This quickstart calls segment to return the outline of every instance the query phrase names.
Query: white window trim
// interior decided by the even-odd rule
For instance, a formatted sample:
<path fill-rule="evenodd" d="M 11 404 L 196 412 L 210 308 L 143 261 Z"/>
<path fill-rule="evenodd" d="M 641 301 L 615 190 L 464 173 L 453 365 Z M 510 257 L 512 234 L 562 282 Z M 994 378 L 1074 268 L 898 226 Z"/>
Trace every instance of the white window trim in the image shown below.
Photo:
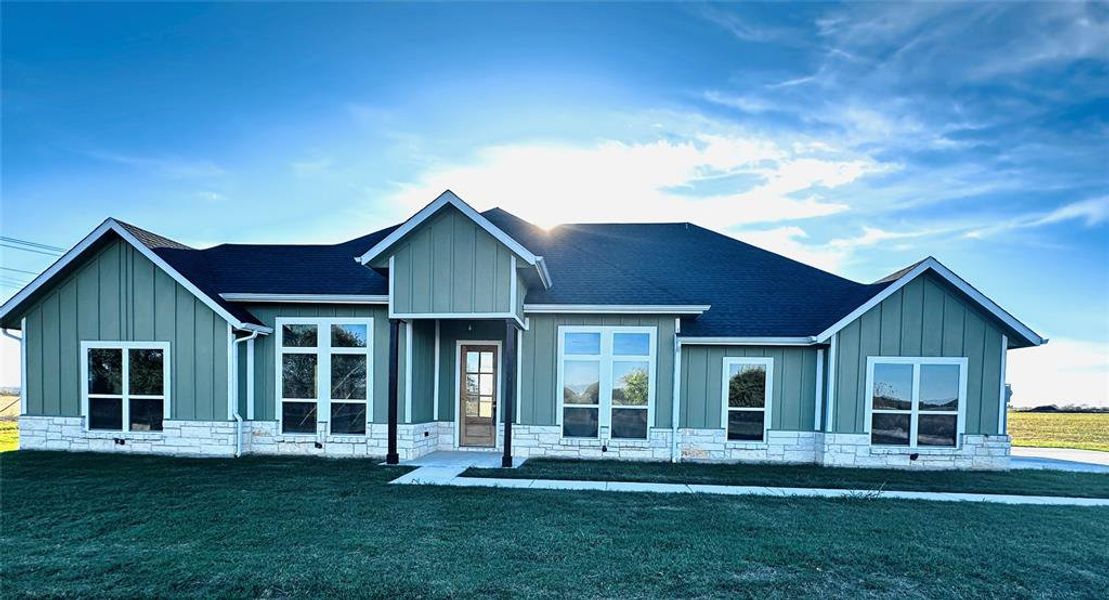
<path fill-rule="evenodd" d="M 654 425 L 657 379 L 657 326 L 559 326 L 557 340 L 556 410 L 556 422 L 560 430 L 560 439 L 573 440 L 609 440 L 643 442 L 650 439 L 650 431 Z M 598 428 L 597 438 L 567 437 L 563 435 L 563 424 L 564 400 L 563 396 L 564 364 L 566 358 L 573 360 L 596 360 L 600 362 L 600 378 Z M 613 408 L 611 399 L 613 386 L 612 376 L 613 364 L 618 361 L 644 361 L 648 362 L 647 438 L 616 438 L 611 436 L 611 415 Z M 649 335 L 649 354 L 645 356 L 613 355 L 613 337 L 614 333 L 644 333 Z M 564 341 L 566 333 L 599 333 L 601 337 L 601 355 L 566 355 L 564 351 Z M 574 405 L 586 408 L 594 405 Z M 609 436 L 602 435 L 603 431 L 609 431 Z M 618 409 L 628 408 L 633 409 L 637 408 L 617 406 Z"/>
<path fill-rule="evenodd" d="M 917 439 L 919 415 L 919 395 L 921 365 L 956 365 L 960 367 L 958 411 L 923 411 L 931 415 L 957 415 L 956 441 L 954 446 L 919 446 L 919 448 L 930 452 L 959 450 L 962 446 L 962 439 L 965 432 L 965 422 L 967 395 L 968 357 L 899 357 L 867 356 L 866 385 L 864 389 L 866 396 L 866 412 L 863 431 L 867 434 L 867 442 L 872 448 L 887 451 L 891 450 L 914 451 L 918 449 Z M 913 381 L 911 395 L 911 406 L 910 411 L 873 409 L 874 366 L 880 364 L 904 364 L 913 365 Z M 908 446 L 898 446 L 874 444 L 871 441 L 872 420 L 875 413 L 882 414 L 910 414 L 910 437 Z"/>
<path fill-rule="evenodd" d="M 722 364 L 721 404 L 721 427 L 725 433 L 725 442 L 729 445 L 765 445 L 770 427 L 772 415 L 773 383 L 774 377 L 774 359 L 769 357 L 724 357 Z M 764 367 L 766 372 L 766 381 L 764 393 L 764 406 L 760 408 L 729 408 L 729 378 L 730 368 L 735 365 L 759 365 Z M 763 436 L 761 440 L 731 440 L 727 438 L 729 411 L 746 412 L 764 412 Z"/>
<path fill-rule="evenodd" d="M 282 405 L 284 401 L 297 402 L 315 402 L 317 406 L 317 426 L 322 421 L 327 423 L 327 436 L 363 438 L 370 434 L 373 418 L 374 398 L 373 375 L 375 370 L 373 357 L 374 335 L 374 319 L 367 317 L 277 317 L 274 322 L 274 344 L 275 360 L 274 364 L 275 398 L 274 415 L 281 436 L 308 438 L 317 437 L 318 433 L 285 432 L 283 428 Z M 367 359 L 366 406 L 366 434 L 331 433 L 330 401 L 331 354 L 346 354 L 365 355 Z M 308 354 L 317 356 L 317 391 L 315 399 L 284 398 L 282 383 L 282 354 Z M 367 344 L 365 348 L 330 348 L 331 325 L 349 325 L 367 325 Z M 283 348 L 283 329 L 284 325 L 317 325 L 317 347 Z M 357 401 L 339 400 L 336 402 L 356 404 Z"/>
<path fill-rule="evenodd" d="M 171 376 L 173 369 L 169 342 L 151 341 L 80 341 L 81 412 L 84 431 L 132 433 L 130 429 L 130 420 L 129 399 L 163 399 L 163 423 L 171 419 Z M 133 349 L 154 349 L 163 351 L 163 392 L 162 396 L 152 395 L 130 395 L 129 390 L 129 352 Z M 93 349 L 117 349 L 122 351 L 122 395 L 88 394 L 88 352 Z M 89 398 L 121 398 L 122 410 L 122 425 L 120 430 L 90 430 L 89 423 Z M 135 432 L 147 435 L 162 435 L 164 431 L 151 431 Z"/>

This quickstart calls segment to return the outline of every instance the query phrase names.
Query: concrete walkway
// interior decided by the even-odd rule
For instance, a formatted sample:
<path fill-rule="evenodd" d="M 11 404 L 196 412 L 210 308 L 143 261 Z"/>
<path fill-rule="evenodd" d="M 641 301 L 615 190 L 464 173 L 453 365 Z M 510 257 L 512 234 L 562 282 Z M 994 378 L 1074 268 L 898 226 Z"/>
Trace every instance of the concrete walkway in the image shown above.
<path fill-rule="evenodd" d="M 445 465 L 423 466 L 391 482 L 395 484 L 490 488 L 534 489 L 582 491 L 669 493 L 688 493 L 735 496 L 757 496 L 882 499 L 985 502 L 1016 505 L 1041 505 L 1109 507 L 1109 499 L 964 493 L 891 491 L 808 488 L 651 483 L 532 479 L 483 478 L 458 476 L 469 466 Z"/>
<path fill-rule="evenodd" d="M 463 472 L 471 467 L 490 468 L 500 468 L 503 454 L 493 451 L 436 451 L 417 459 L 401 462 L 402 465 L 420 467 L 391 482 L 399 484 L 424 484 L 433 485 L 456 478 Z M 525 458 L 513 457 L 513 468 L 517 468 L 525 462 Z"/>
<path fill-rule="evenodd" d="M 1087 450 L 1052 448 L 1012 447 L 1011 452 L 1011 466 L 1015 469 L 1048 469 L 1080 472 L 1109 473 L 1109 452 L 1104 452 Z"/>

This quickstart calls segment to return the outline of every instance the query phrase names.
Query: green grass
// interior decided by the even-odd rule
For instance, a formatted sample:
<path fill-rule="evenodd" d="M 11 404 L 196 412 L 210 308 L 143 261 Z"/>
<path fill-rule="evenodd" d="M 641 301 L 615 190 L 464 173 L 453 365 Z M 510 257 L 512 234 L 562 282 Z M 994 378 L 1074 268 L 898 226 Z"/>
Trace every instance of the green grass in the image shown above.
<path fill-rule="evenodd" d="M 811 465 L 715 464 L 692 463 L 628 462 L 586 460 L 530 459 L 520 468 L 511 470 L 471 468 L 463 476 L 680 483 L 877 490 L 968 492 L 1109 498 L 1109 474 L 1085 473 L 1039 470 L 998 472 L 978 471 L 913 471 L 886 469 L 833 468 Z"/>
<path fill-rule="evenodd" d="M 1069 448 L 1104 451 L 1109 451 L 1109 413 L 1035 413 L 1010 411 L 1008 416 L 1009 432 L 1013 439 L 1013 446 Z"/>
<path fill-rule="evenodd" d="M 10 421 L 0 420 L 0 452 L 6 452 L 18 449 L 18 423 L 15 421 Z"/>
<path fill-rule="evenodd" d="M 1109 584 L 1109 509 L 912 502 L 858 498 L 834 500 L 447 488 L 383 485 L 403 471 L 366 461 L 302 458 L 184 459 L 138 456 L 16 452 L 0 455 L 0 575 L 4 597 L 407 597 L 872 597 L 1102 597 Z"/>

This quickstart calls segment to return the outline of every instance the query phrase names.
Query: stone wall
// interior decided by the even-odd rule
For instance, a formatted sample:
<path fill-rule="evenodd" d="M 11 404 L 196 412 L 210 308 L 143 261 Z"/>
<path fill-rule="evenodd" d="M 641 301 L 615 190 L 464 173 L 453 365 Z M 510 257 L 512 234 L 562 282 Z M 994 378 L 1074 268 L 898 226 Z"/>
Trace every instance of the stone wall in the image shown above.
<path fill-rule="evenodd" d="M 163 422 L 163 432 L 133 432 L 85 431 L 83 417 L 25 416 L 19 418 L 19 449 L 143 453 L 194 456 L 235 456 L 235 422 L 221 421 L 181 421 L 167 420 Z"/>
<path fill-rule="evenodd" d="M 870 467 L 916 469 L 963 469 L 996 470 L 1009 468 L 1010 440 L 1008 436 L 964 435 L 959 449 L 928 448 L 910 449 L 871 447 L 868 434 L 846 434 L 799 431 L 769 431 L 765 442 L 729 442 L 723 429 L 682 429 L 678 431 L 680 460 L 690 462 L 750 462 L 816 464 L 840 467 Z M 123 432 L 85 431 L 82 417 L 20 416 L 20 449 L 144 453 L 195 456 L 235 456 L 236 423 L 227 421 L 164 421 L 162 432 Z M 647 440 L 562 439 L 560 426 L 513 425 L 513 456 L 656 461 L 671 460 L 671 430 L 652 427 Z M 280 435 L 277 421 L 243 422 L 242 454 L 303 455 L 342 457 L 384 458 L 387 448 L 387 425 L 372 423 L 366 435 L 328 435 L 323 424 L 315 436 Z M 398 424 L 398 453 L 401 460 L 411 460 L 437 450 L 495 451 L 483 448 L 455 448 L 455 422 Z M 498 449 L 503 448 L 503 423 L 498 429 Z"/>
<path fill-rule="evenodd" d="M 823 452 L 819 462 L 823 465 L 845 467 L 866 467 L 920 469 L 960 469 L 997 470 L 1009 468 L 1011 440 L 1010 436 L 984 435 L 963 435 L 961 448 L 956 449 L 934 448 L 922 448 L 912 449 L 871 447 L 868 434 L 849 434 L 829 433 L 823 434 Z"/>

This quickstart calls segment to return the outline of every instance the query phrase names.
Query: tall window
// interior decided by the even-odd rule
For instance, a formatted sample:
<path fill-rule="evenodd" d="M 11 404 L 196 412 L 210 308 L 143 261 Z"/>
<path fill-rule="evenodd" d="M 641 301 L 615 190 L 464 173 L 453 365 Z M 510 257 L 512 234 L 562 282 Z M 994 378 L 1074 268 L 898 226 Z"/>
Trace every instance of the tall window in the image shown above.
<path fill-rule="evenodd" d="M 773 359 L 756 357 L 725 357 L 723 361 L 723 401 L 722 424 L 727 433 L 727 440 L 763 442 L 770 422 L 773 373 Z"/>
<path fill-rule="evenodd" d="M 955 447 L 963 427 L 963 413 L 965 401 L 967 358 L 886 357 L 868 357 L 867 377 L 869 424 L 872 445 L 911 447 Z"/>
<path fill-rule="evenodd" d="M 564 437 L 599 438 L 604 430 L 610 439 L 647 439 L 654 395 L 655 327 L 607 327 L 575 326 L 560 328 L 558 379 L 562 390 L 560 412 Z"/>
<path fill-rule="evenodd" d="M 81 342 L 84 372 L 83 407 L 88 429 L 114 431 L 162 431 L 164 418 L 169 414 L 169 373 L 168 362 L 169 344 L 165 342 Z"/>
<path fill-rule="evenodd" d="M 344 318 L 279 318 L 276 325 L 278 407 L 283 433 L 316 435 L 318 421 L 327 421 L 330 434 L 364 435 L 370 417 L 372 337 L 372 320 Z"/>

